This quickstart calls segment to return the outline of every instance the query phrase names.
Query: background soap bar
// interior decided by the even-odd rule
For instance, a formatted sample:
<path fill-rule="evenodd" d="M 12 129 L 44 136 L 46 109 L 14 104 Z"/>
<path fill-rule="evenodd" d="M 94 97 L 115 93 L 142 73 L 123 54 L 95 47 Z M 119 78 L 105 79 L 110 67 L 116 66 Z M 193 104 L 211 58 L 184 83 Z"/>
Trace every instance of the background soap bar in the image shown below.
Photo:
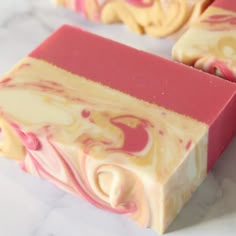
<path fill-rule="evenodd" d="M 120 214 L 126 214 L 142 226 L 151 227 L 161 233 L 165 230 L 203 180 L 236 131 L 236 86 L 228 82 L 179 64 L 128 47 L 69 26 L 63 26 L 5 76 L 0 82 L 0 104 L 1 114 L 0 125 L 3 139 L 1 143 L 1 155 L 17 160 L 22 168 L 28 172 L 46 179 L 67 191 L 83 197 L 96 206 Z"/>
<path fill-rule="evenodd" d="M 179 40 L 173 48 L 173 58 L 176 60 L 221 77 L 231 81 L 236 82 L 236 2 L 231 0 L 216 0 L 205 12 L 202 16 L 199 21 L 194 24 Z"/>
<path fill-rule="evenodd" d="M 163 37 L 175 34 L 181 34 L 188 26 L 192 22 L 198 18 L 201 14 L 214 0 L 174 0 L 170 1 L 162 0 L 150 0 L 146 1 L 140 0 L 110 0 L 106 1 L 88 0 L 53 0 L 57 5 L 61 5 L 72 9 L 83 14 L 90 19 L 103 22 L 104 23 L 110 23 L 123 22 L 133 31 L 140 33 L 146 33 L 158 37 Z"/>

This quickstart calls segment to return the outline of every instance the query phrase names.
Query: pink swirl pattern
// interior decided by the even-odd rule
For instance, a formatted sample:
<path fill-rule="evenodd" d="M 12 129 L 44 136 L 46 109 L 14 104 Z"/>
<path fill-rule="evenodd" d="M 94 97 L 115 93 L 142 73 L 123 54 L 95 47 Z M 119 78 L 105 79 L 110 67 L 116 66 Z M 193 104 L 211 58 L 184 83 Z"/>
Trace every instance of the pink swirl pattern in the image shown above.
<path fill-rule="evenodd" d="M 23 131 L 25 130 L 17 124 L 10 121 L 10 125 L 25 146 L 26 156 L 24 161 L 20 163 L 21 168 L 25 171 L 33 174 L 48 180 L 54 184 L 68 192 L 82 197 L 98 208 L 120 214 L 132 214 L 132 217 L 143 214 L 139 208 L 139 199 L 137 201 L 130 196 L 120 196 L 121 199 L 116 200 L 112 202 L 113 208 L 108 198 L 106 202 L 100 198 L 91 187 L 91 184 L 88 179 L 87 164 L 94 149 L 101 148 L 107 153 L 119 153 L 127 155 L 127 158 L 134 158 L 148 148 L 150 140 L 150 131 L 148 131 L 152 126 L 148 121 L 132 115 L 122 115 L 113 117 L 109 119 L 110 124 L 122 131 L 123 140 L 123 144 L 118 146 L 110 140 L 93 138 L 83 133 L 75 139 L 82 145 L 79 155 L 73 158 L 79 161 L 79 172 L 75 167 L 68 153 L 64 151 L 66 148 L 53 142 L 53 135 L 48 125 L 43 127 L 44 138 L 39 138 L 37 133 Z M 47 93 L 60 94 L 72 101 L 84 102 L 79 96 L 73 97 L 66 93 L 59 83 L 48 81 L 42 81 L 39 83 L 30 82 L 24 83 L 16 83 L 12 84 L 12 78 L 7 78 L 0 83 L 2 88 L 8 89 L 13 87 L 38 90 Z M 81 113 L 81 117 L 94 125 L 95 121 L 92 117 L 91 111 L 84 109 Z M 125 174 L 129 178 L 136 175 L 122 167 L 113 165 L 111 170 L 115 168 L 120 172 L 120 177 Z M 103 164 L 96 168 L 93 175 L 93 182 L 98 183 L 98 171 L 109 164 Z M 135 179 L 134 182 L 129 188 L 133 189 L 138 186 L 140 192 L 143 187 Z M 125 123 L 128 121 L 137 124 L 133 127 Z M 146 225 L 149 220 L 145 220 L 146 223 L 140 222 L 140 224 Z M 96 185 L 95 189 L 101 189 L 101 187 Z M 148 216 L 152 213 L 144 213 Z M 58 177 L 63 175 L 63 178 Z M 146 202 L 148 208 L 148 202 Z"/>
<path fill-rule="evenodd" d="M 151 7 L 154 3 L 155 0 L 151 0 L 147 1 L 143 0 L 123 0 L 126 2 L 132 5 L 143 8 L 147 7 Z M 88 12 L 86 8 L 86 0 L 75 0 L 74 6 L 75 4 L 75 9 L 77 12 L 81 12 L 84 16 L 89 17 L 88 14 Z M 100 20 L 100 17 L 103 6 L 107 4 L 110 0 L 106 0 L 100 1 L 96 0 L 92 0 L 94 6 L 96 6 L 97 13 L 94 14 L 98 16 L 93 18 L 96 20 Z"/>
<path fill-rule="evenodd" d="M 202 20 L 202 23 L 207 23 L 208 25 L 207 29 L 211 31 L 223 31 L 232 30 L 236 30 L 236 16 L 234 15 L 221 14 L 217 14 L 215 15 L 211 15 L 207 18 Z"/>
<path fill-rule="evenodd" d="M 236 12 L 226 10 L 212 6 L 208 8 L 199 21 L 194 24 L 182 37 L 173 48 L 172 53 L 174 59 L 176 60 L 195 67 L 204 71 L 218 76 L 232 82 L 236 82 Z"/>
<path fill-rule="evenodd" d="M 80 175 L 78 172 L 70 161 L 70 158 L 64 153 L 63 153 L 59 146 L 58 148 L 48 136 L 44 141 L 40 142 L 43 143 L 42 147 L 41 152 L 27 151 L 26 159 L 23 166 L 25 171 L 33 173 L 37 175 L 42 178 L 47 179 L 54 184 L 68 192 L 72 193 L 76 195 L 81 196 L 95 206 L 102 209 L 121 214 L 134 213 L 137 209 L 135 203 L 126 204 L 125 206 L 116 208 L 112 208 L 107 202 L 103 201 L 95 195 L 94 191 L 91 188 L 84 170 L 86 170 L 86 161 L 87 157 L 85 154 L 80 160 L 80 165 L 82 172 Z M 56 177 L 60 176 L 60 172 L 64 172 L 65 176 L 65 181 Z M 50 153 L 46 161 L 45 159 L 45 154 Z"/>
<path fill-rule="evenodd" d="M 0 81 L 0 125 L 1 129 L 0 144 L 0 154 L 19 161 L 20 167 L 27 172 L 47 180 L 64 190 L 77 196 L 81 196 L 96 207 L 112 212 L 129 216 L 142 226 L 147 227 L 163 232 L 174 218 L 191 195 L 192 190 L 196 188 L 206 175 L 206 154 L 207 126 L 193 119 L 143 101 L 72 74 L 47 63 L 33 58 L 26 58 L 20 65 L 7 76 Z M 19 102 L 25 106 L 18 107 Z M 176 174 L 179 178 L 173 178 Z"/>
<path fill-rule="evenodd" d="M 220 77 L 225 78 L 230 81 L 232 82 L 236 82 L 236 75 L 230 68 L 227 64 L 222 61 L 221 61 L 214 59 L 204 58 L 202 58 L 196 61 L 194 66 L 199 69 L 203 69 L 206 73 L 207 72 L 211 74 L 214 74 Z"/>
<path fill-rule="evenodd" d="M 171 35 L 176 37 L 184 31 L 185 31 L 189 24 L 199 17 L 204 10 L 214 1 L 212 0 L 173 0 L 169 1 L 165 0 L 69 0 L 54 0 L 56 4 L 70 8 L 82 14 L 87 18 L 104 23 L 114 23 L 121 22 L 127 25 L 133 31 L 140 33 L 146 33 L 158 37 L 165 37 Z"/>
<path fill-rule="evenodd" d="M 127 2 L 136 6 L 141 7 L 151 7 L 154 3 L 155 0 L 146 1 L 144 0 L 126 0 Z"/>

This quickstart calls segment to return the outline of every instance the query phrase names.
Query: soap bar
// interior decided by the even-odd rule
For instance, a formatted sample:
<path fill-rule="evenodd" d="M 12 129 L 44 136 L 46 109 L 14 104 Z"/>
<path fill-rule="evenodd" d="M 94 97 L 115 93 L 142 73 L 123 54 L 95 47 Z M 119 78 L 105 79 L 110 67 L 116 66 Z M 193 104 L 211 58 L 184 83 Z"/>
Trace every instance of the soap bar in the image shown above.
<path fill-rule="evenodd" d="M 0 155 L 17 161 L 23 170 L 47 180 L 68 192 L 84 198 L 97 207 L 130 217 L 143 227 L 150 227 L 159 232 L 164 232 L 206 176 L 236 132 L 236 88 L 234 84 L 191 68 L 126 46 L 92 34 L 71 26 L 62 26 L 36 49 L 21 61 L 7 74 L 0 81 L 0 122 L 1 132 Z"/>
<path fill-rule="evenodd" d="M 176 60 L 195 67 L 204 71 L 211 73 L 228 80 L 236 82 L 236 2 L 231 0 L 216 0 L 205 12 L 202 16 L 199 21 L 194 24 L 179 40 L 175 45 L 173 49 L 173 58 Z"/>
<path fill-rule="evenodd" d="M 133 31 L 139 33 L 145 33 L 157 37 L 165 37 L 171 35 L 176 37 L 185 31 L 189 24 L 198 18 L 213 1 L 214 0 L 174 0 L 170 1 L 162 0 L 106 0 L 99 1 L 95 0 L 54 0 L 55 4 L 67 7 L 81 13 L 87 18 L 105 23 L 110 23 L 123 22 Z"/>

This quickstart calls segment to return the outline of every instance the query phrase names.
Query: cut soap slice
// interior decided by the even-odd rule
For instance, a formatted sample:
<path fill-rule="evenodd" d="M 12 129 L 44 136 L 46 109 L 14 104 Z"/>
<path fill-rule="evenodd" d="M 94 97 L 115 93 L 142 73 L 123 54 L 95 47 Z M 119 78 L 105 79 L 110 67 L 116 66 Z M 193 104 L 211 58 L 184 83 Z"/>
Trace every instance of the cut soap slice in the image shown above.
<path fill-rule="evenodd" d="M 200 20 L 193 24 L 191 28 L 183 35 L 175 45 L 172 54 L 174 59 L 202 70 L 216 75 L 236 83 L 236 1 L 228 0 L 216 0 L 205 12 L 200 19 Z"/>
<path fill-rule="evenodd" d="M 169 1 L 165 0 L 150 0 L 146 1 L 142 0 L 110 0 L 106 1 L 88 0 L 53 0 L 57 4 L 69 8 L 81 13 L 88 18 L 93 20 L 100 21 L 103 23 L 112 23 L 121 22 L 125 24 L 133 31 L 139 33 L 146 33 L 158 37 L 165 37 L 171 35 L 177 36 L 184 32 L 189 25 L 199 17 L 214 0 L 173 0 Z"/>
<path fill-rule="evenodd" d="M 96 206 L 109 211 L 127 215 L 144 227 L 150 227 L 163 233 L 171 222 L 203 180 L 236 131 L 236 88 L 234 84 L 176 63 L 139 51 L 70 26 L 63 26 L 34 51 L 21 61 L 16 67 L 0 80 L 0 125 L 3 139 L 0 144 L 1 155 L 17 160 L 25 171 L 46 179 L 67 191 L 83 197 Z"/>

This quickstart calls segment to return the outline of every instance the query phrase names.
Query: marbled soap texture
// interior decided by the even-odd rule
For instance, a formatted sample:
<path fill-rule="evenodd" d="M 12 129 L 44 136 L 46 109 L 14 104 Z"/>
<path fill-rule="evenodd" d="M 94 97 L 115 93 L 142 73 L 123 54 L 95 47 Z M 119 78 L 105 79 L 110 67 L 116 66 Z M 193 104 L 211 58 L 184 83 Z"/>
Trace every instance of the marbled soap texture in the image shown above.
<path fill-rule="evenodd" d="M 200 20 L 193 25 L 181 38 L 173 48 L 173 58 L 176 60 L 195 67 L 204 71 L 211 73 L 236 83 L 236 11 L 221 8 L 212 6 L 204 13 Z"/>
<path fill-rule="evenodd" d="M 18 161 L 23 170 L 47 179 L 66 191 L 83 197 L 96 206 L 103 209 L 122 214 L 126 214 L 143 226 L 150 227 L 163 232 L 202 181 L 206 175 L 207 159 L 207 125 L 193 119 L 145 102 L 71 74 L 47 63 L 33 58 L 26 58 L 0 81 L 1 137 L 0 149 L 2 155 Z"/>
<path fill-rule="evenodd" d="M 54 0 L 55 3 L 72 9 L 81 13 L 88 18 L 96 21 L 100 21 L 104 23 L 111 23 L 122 22 L 126 24 L 132 31 L 140 33 L 146 33 L 158 37 L 164 37 L 175 34 L 175 35 L 180 34 L 195 20 L 196 20 L 213 1 L 214 0 L 174 0 L 170 1 L 164 0 L 152 0 L 148 1 L 138 0 L 105 0 L 101 1 L 93 0 Z"/>
<path fill-rule="evenodd" d="M 124 217 L 97 209 L 79 198 L 59 190 L 47 182 L 24 173 L 15 163 L 0 157 L 0 186 L 1 190 L 0 199 L 0 236 L 75 236 L 81 235 L 92 236 L 118 236 L 122 235 L 145 236 L 152 236 L 157 235 L 154 231 L 140 228 Z M 168 40 L 159 40 L 155 38 L 135 35 L 129 32 L 119 25 L 97 25 L 82 18 L 79 14 L 53 7 L 48 0 L 9 0 L 0 2 L 0 40 L 1 44 L 0 63 L 0 70 L 1 76 L 20 59 L 35 47 L 48 35 L 55 29 L 65 22 L 81 26 L 92 32 L 111 38 L 134 47 L 170 58 L 170 50 L 172 43 Z M 208 175 L 205 181 L 194 195 L 190 202 L 181 212 L 170 228 L 168 235 L 173 236 L 207 236 L 211 235 L 218 236 L 235 236 L 236 214 L 235 200 L 236 196 L 236 177 L 235 173 L 236 159 L 236 139 L 234 139 L 214 168 Z"/>

